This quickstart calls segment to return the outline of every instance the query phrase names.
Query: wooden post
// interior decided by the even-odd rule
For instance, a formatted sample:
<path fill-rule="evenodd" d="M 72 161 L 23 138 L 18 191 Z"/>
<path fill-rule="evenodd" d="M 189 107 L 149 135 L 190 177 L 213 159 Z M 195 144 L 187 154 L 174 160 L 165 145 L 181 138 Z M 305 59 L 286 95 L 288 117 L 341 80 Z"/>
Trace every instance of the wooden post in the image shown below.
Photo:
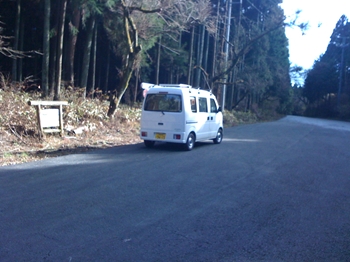
<path fill-rule="evenodd" d="M 45 136 L 41 123 L 40 117 L 41 111 L 41 107 L 42 106 L 38 105 L 36 107 L 37 116 L 37 120 L 39 132 L 39 134 L 41 138 L 44 136 Z"/>
<path fill-rule="evenodd" d="M 63 128 L 63 117 L 62 104 L 60 104 L 59 107 L 59 123 L 61 132 L 61 136 L 63 136 L 64 133 Z"/>

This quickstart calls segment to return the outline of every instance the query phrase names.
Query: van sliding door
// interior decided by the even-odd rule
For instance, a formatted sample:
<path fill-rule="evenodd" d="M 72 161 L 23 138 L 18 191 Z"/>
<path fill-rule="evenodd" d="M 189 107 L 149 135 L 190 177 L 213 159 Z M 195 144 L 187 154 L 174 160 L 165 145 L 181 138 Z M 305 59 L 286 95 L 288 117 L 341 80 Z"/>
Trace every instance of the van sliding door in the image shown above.
<path fill-rule="evenodd" d="M 198 123 L 197 140 L 202 139 L 208 139 L 210 136 L 210 121 L 209 112 L 208 99 L 204 97 L 199 97 L 199 106 L 198 119 Z"/>
<path fill-rule="evenodd" d="M 210 124 L 210 131 L 211 137 L 215 138 L 217 134 L 218 128 L 220 125 L 220 120 L 217 116 L 218 108 L 217 104 L 214 99 L 211 98 L 210 101 L 210 111 L 209 115 L 210 119 L 209 118 Z"/>

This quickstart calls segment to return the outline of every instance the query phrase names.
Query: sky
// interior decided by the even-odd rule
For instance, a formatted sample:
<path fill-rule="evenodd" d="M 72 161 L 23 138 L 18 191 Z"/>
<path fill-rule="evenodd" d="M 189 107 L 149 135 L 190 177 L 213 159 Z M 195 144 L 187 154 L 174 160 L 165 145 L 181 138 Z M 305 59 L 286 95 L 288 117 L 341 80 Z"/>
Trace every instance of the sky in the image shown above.
<path fill-rule="evenodd" d="M 314 61 L 318 59 L 325 52 L 330 41 L 330 37 L 338 21 L 344 13 L 350 21 L 350 0 L 283 0 L 283 3 L 280 5 L 284 11 L 288 22 L 297 10 L 302 10 L 297 21 L 300 22 L 309 22 L 309 29 L 303 34 L 299 28 L 286 28 L 286 34 L 289 41 L 289 52 L 291 65 L 297 65 L 307 69 L 312 68 Z"/>

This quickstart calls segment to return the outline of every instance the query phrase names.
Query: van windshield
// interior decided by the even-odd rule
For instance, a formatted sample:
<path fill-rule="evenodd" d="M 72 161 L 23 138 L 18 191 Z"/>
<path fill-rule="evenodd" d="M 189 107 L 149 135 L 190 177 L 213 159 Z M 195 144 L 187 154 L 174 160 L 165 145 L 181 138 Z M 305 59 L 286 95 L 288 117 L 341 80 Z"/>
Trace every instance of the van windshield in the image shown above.
<path fill-rule="evenodd" d="M 164 94 L 158 93 L 160 94 L 149 94 L 147 95 L 144 107 L 145 112 L 146 111 L 153 111 L 172 112 L 181 112 L 182 110 L 182 104 L 181 97 L 180 95 L 170 94 Z"/>

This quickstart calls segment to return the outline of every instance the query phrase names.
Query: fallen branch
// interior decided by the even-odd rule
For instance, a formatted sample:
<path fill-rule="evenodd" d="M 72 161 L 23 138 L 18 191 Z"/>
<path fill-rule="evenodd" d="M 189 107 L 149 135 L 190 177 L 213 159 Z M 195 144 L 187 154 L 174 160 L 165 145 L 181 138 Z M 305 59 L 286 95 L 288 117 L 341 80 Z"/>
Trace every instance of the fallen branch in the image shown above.
<path fill-rule="evenodd" d="M 15 136 L 21 140 L 21 142 L 27 145 L 28 144 L 24 141 L 23 140 L 21 136 L 16 132 L 17 131 L 13 129 L 9 123 L 8 126 L 10 130 Z"/>

